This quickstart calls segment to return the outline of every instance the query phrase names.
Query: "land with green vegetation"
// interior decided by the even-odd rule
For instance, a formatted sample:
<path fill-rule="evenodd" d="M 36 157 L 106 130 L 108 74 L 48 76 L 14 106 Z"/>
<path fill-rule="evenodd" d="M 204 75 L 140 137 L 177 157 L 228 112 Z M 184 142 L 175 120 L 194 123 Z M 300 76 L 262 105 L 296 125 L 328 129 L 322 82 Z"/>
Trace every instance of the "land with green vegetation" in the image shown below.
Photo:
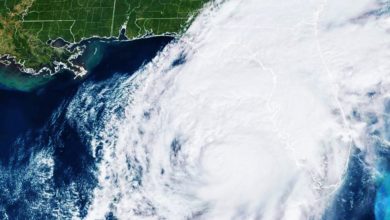
<path fill-rule="evenodd" d="M 23 67 L 24 72 L 37 73 L 44 68 L 54 69 L 59 62 L 68 67 L 75 67 L 71 60 L 78 51 L 69 49 L 69 45 L 53 46 L 49 42 L 60 38 L 71 44 L 76 44 L 84 39 L 88 39 L 92 37 L 103 37 L 107 38 L 118 37 L 121 28 L 126 28 L 126 36 L 130 39 L 138 38 L 147 35 L 171 35 L 180 34 L 188 25 L 191 20 L 207 0 L 0 0 L 0 57 L 12 58 Z"/>

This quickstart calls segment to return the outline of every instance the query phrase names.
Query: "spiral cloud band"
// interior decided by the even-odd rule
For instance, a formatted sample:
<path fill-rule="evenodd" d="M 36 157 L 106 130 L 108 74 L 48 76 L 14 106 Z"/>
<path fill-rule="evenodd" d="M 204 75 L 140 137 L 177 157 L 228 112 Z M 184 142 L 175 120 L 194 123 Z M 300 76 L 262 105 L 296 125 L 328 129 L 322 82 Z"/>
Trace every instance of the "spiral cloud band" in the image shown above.
<path fill-rule="evenodd" d="M 100 219 L 112 215 L 121 219 L 322 219 L 331 208 L 345 183 L 351 157 L 356 148 L 366 153 L 365 162 L 375 167 L 373 161 L 376 156 L 371 138 L 365 134 L 374 127 L 368 123 L 368 115 L 383 111 L 387 82 L 385 75 L 390 66 L 388 48 L 390 39 L 388 35 L 389 19 L 380 15 L 386 3 L 372 0 L 343 1 L 333 0 L 285 1 L 263 0 L 214 1 L 206 5 L 184 36 L 168 45 L 151 63 L 147 64 L 130 79 L 116 78 L 117 83 L 112 87 L 114 99 L 110 101 L 104 127 L 98 130 L 91 140 L 91 147 L 99 154 L 98 181 L 86 219 Z M 73 100 L 71 107 L 86 103 L 88 92 L 97 86 L 84 87 L 84 94 Z M 384 124 L 378 114 L 378 128 Z"/>

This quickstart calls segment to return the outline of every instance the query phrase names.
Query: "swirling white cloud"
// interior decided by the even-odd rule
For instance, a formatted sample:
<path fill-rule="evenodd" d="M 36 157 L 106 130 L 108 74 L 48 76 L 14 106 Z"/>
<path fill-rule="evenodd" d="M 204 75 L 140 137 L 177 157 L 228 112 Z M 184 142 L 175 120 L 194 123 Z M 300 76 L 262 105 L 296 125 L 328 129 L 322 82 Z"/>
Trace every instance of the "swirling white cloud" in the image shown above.
<path fill-rule="evenodd" d="M 92 144 L 103 146 L 102 160 L 99 166 L 99 185 L 94 192 L 94 197 L 88 215 L 89 220 L 103 218 L 109 211 L 121 219 L 153 219 L 157 217 L 172 219 L 297 219 L 320 218 L 342 184 L 352 149 L 357 147 L 367 151 L 366 121 L 353 119 L 352 114 L 355 108 L 360 108 L 362 112 L 380 111 L 383 96 L 378 96 L 377 100 L 366 95 L 371 91 L 385 93 L 389 66 L 389 38 L 387 33 L 390 26 L 388 18 L 377 15 L 384 3 L 369 0 L 349 1 L 296 0 L 292 1 L 256 0 L 240 1 L 218 1 L 207 5 L 182 38 L 170 44 L 150 63 L 137 72 L 133 78 L 125 80 L 122 84 L 133 89 L 112 88 L 122 95 L 127 91 L 124 115 L 113 114 Z"/>

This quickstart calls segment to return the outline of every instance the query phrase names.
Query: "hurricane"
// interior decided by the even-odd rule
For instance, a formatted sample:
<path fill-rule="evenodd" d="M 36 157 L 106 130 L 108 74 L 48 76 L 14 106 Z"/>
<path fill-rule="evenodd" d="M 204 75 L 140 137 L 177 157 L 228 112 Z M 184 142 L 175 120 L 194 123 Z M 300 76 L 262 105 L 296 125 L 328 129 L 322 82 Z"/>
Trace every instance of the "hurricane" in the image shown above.
<path fill-rule="evenodd" d="M 369 0 L 348 1 L 326 0 L 293 1 L 255 0 L 218 0 L 207 3 L 182 37 L 172 40 L 151 60 L 145 63 L 132 75 L 115 74 L 99 82 L 84 82 L 68 102 L 64 102 L 52 116 L 48 126 L 61 118 L 86 145 L 85 152 L 71 152 L 83 155 L 86 160 L 77 176 L 60 187 L 56 186 L 55 163 L 52 148 L 39 148 L 29 159 L 29 168 L 34 175 L 26 176 L 25 181 L 33 179 L 40 196 L 32 213 L 50 204 L 46 211 L 53 210 L 63 218 L 104 219 L 370 219 L 387 219 L 390 215 L 388 167 L 389 143 L 389 71 L 390 67 L 388 2 Z M 59 146 L 59 142 L 38 140 L 34 144 Z M 53 140 L 60 135 L 63 128 L 51 131 Z M 3 180 L 13 175 L 10 171 L 2 171 Z"/>

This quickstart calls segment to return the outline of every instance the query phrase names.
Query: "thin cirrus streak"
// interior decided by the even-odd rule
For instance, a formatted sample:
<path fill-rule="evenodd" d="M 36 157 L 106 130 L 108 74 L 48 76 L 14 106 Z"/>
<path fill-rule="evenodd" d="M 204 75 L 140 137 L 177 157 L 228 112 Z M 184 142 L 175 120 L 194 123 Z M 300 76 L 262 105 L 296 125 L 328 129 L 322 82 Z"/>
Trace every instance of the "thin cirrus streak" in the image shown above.
<path fill-rule="evenodd" d="M 133 78 L 124 80 L 119 87 L 113 88 L 121 99 L 106 102 L 125 101 L 123 113 L 106 118 L 105 125 L 91 142 L 93 149 L 101 148 L 98 177 L 98 186 L 94 191 L 87 219 L 100 219 L 110 215 L 124 219 L 320 219 L 343 187 L 350 157 L 355 148 L 367 152 L 366 165 L 375 165 L 376 154 L 366 129 L 373 129 L 365 115 L 382 112 L 386 91 L 389 54 L 388 18 L 381 16 L 371 16 L 384 5 L 373 0 L 346 1 L 291 1 L 257 0 L 235 1 L 212 2 L 206 6 L 182 38 L 170 44 L 150 63 L 137 72 Z M 383 127 L 382 117 L 378 115 L 378 126 Z"/>

